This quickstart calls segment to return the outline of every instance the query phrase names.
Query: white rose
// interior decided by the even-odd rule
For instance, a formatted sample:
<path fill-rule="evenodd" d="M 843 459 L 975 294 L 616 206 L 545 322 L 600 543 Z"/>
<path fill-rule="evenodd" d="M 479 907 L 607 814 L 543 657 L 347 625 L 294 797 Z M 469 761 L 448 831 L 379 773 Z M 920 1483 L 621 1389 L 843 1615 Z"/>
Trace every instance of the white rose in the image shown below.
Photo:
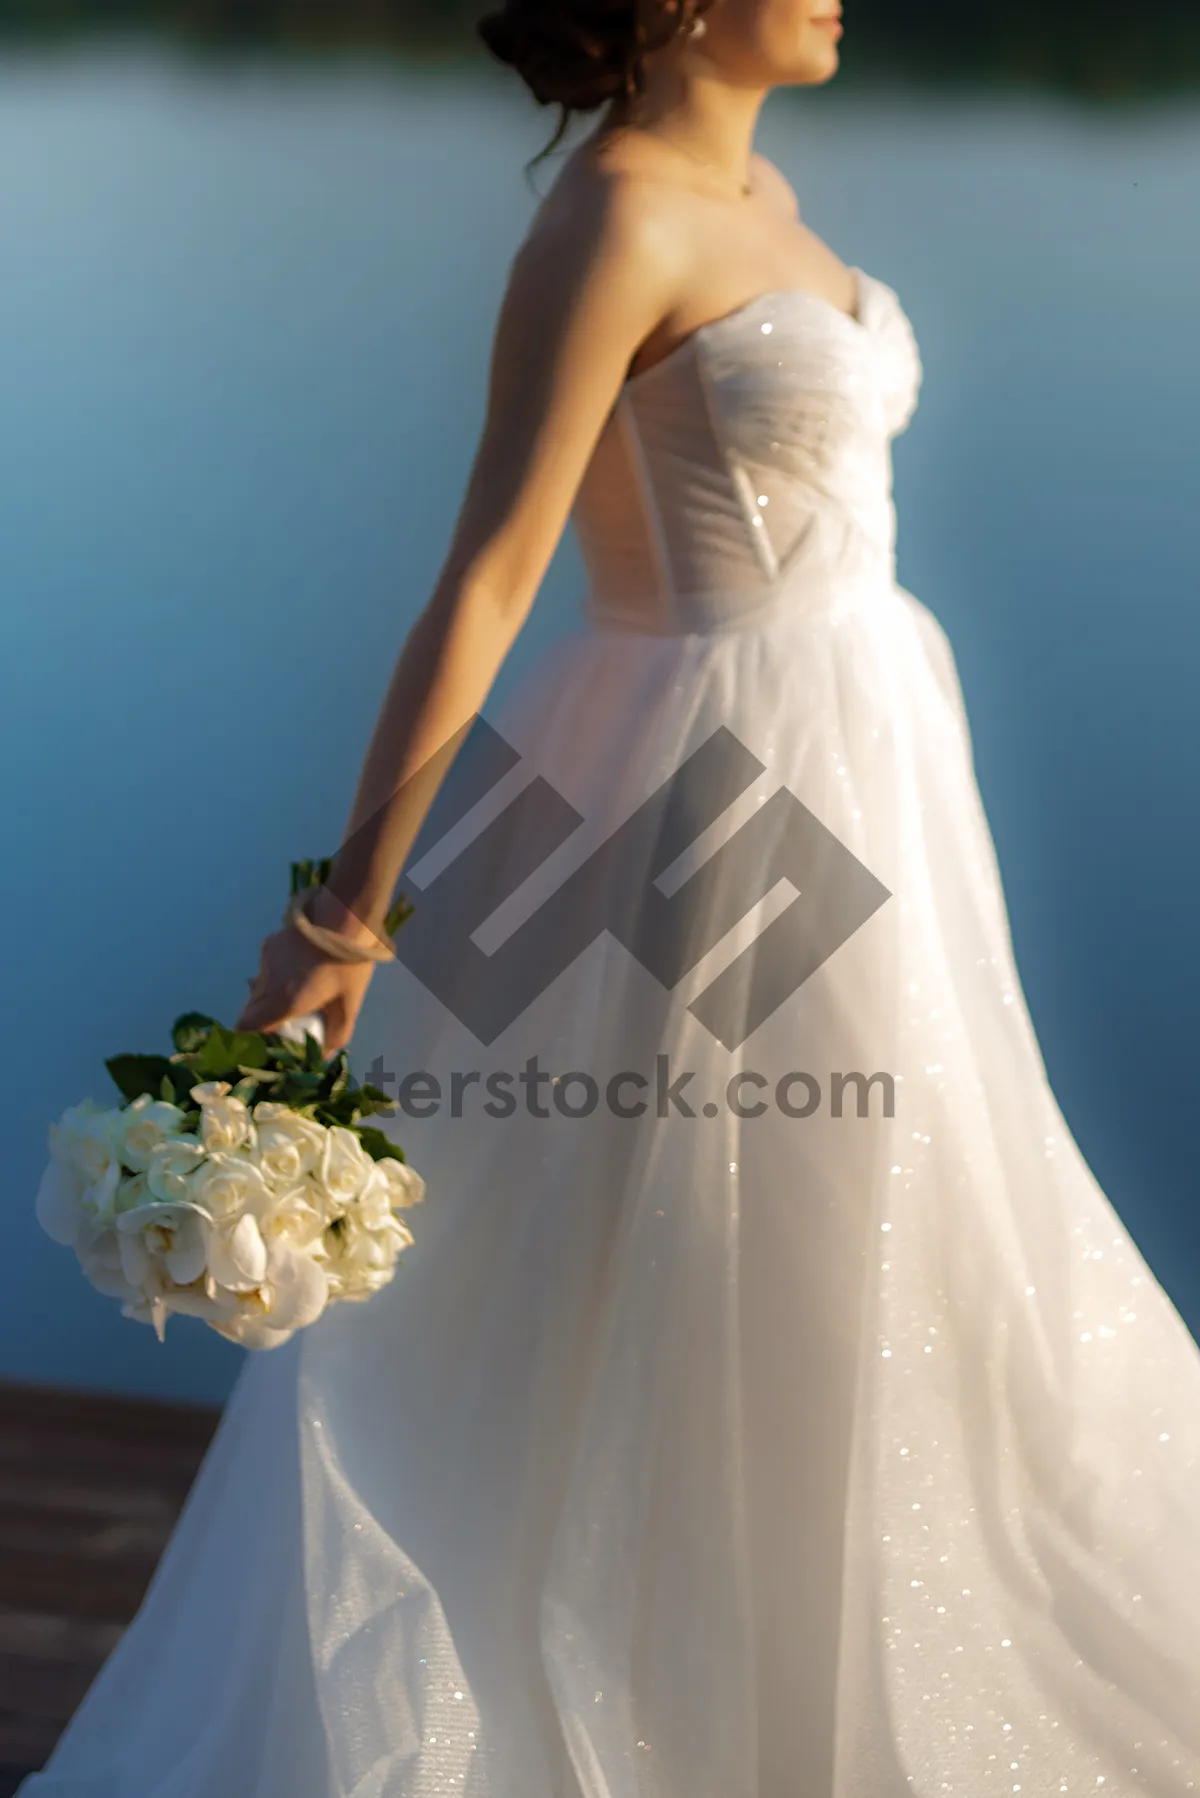
<path fill-rule="evenodd" d="M 221 1291 L 204 1278 L 185 1288 L 172 1288 L 164 1302 L 169 1312 L 198 1318 L 211 1324 L 230 1314 L 238 1302 L 235 1296 Z M 142 1321 L 153 1321 L 153 1315 L 147 1315 Z"/>
<path fill-rule="evenodd" d="M 203 1108 L 207 1104 L 227 1096 L 233 1090 L 229 1082 L 208 1082 L 191 1087 L 189 1095 L 195 1103 Z"/>
<path fill-rule="evenodd" d="M 309 1254 L 274 1244 L 270 1250 L 267 1278 L 256 1292 L 246 1295 L 234 1312 L 213 1321 L 213 1327 L 222 1335 L 250 1349 L 278 1348 L 298 1330 L 318 1320 L 331 1296 L 325 1272 Z"/>
<path fill-rule="evenodd" d="M 324 1270 L 310 1254 L 273 1244 L 268 1273 L 269 1308 L 268 1315 L 272 1329 L 290 1331 L 308 1326 L 322 1314 L 328 1301 L 328 1283 Z"/>
<path fill-rule="evenodd" d="M 268 1208 L 258 1216 L 259 1227 L 267 1244 L 294 1249 L 309 1250 L 322 1239 L 327 1220 L 320 1202 L 320 1191 L 310 1182 L 306 1182 L 290 1191 L 271 1194 Z"/>
<path fill-rule="evenodd" d="M 53 1157 L 75 1172 L 83 1189 L 80 1204 L 98 1213 L 108 1213 L 121 1174 L 120 1149 L 123 1132 L 123 1113 L 119 1110 L 100 1107 L 88 1100 L 67 1110 L 50 1131 L 50 1148 Z"/>
<path fill-rule="evenodd" d="M 114 1224 L 86 1216 L 80 1226 L 79 1235 L 75 1246 L 81 1267 L 87 1279 L 102 1295 L 129 1301 L 135 1294 L 124 1273 L 118 1232 Z"/>
<path fill-rule="evenodd" d="M 190 1196 L 189 1178 L 205 1160 L 204 1147 L 192 1137 L 174 1138 L 160 1144 L 152 1151 L 147 1175 L 149 1190 L 155 1199 L 164 1202 L 187 1202 Z"/>
<path fill-rule="evenodd" d="M 170 1313 L 161 1295 L 156 1292 L 148 1296 L 139 1294 L 128 1300 L 122 1307 L 122 1315 L 130 1320 L 152 1324 L 160 1342 L 165 1341 L 165 1325 Z"/>
<path fill-rule="evenodd" d="M 262 1310 L 252 1310 L 243 1304 L 235 1311 L 212 1320 L 211 1327 L 219 1334 L 241 1347 L 255 1351 L 271 1350 L 285 1345 L 295 1334 L 294 1330 L 275 1330 L 268 1321 L 268 1313 Z"/>
<path fill-rule="evenodd" d="M 75 1166 L 84 1184 L 92 1184 L 105 1175 L 123 1131 L 123 1114 L 119 1110 L 101 1107 L 90 1099 L 65 1111 L 50 1133 L 52 1151 L 60 1154 Z"/>
<path fill-rule="evenodd" d="M 354 1205 L 326 1231 L 324 1241 L 327 1258 L 327 1273 L 333 1297 L 341 1299 L 364 1299 L 388 1284 L 393 1276 L 398 1255 L 414 1241 L 407 1228 L 389 1209 L 385 1209 L 377 1225 L 369 1223 L 361 1205 Z"/>
<path fill-rule="evenodd" d="M 134 1101 L 122 1114 L 120 1158 L 124 1166 L 133 1172 L 146 1172 L 149 1168 L 153 1151 L 169 1138 L 177 1134 L 184 1117 L 183 1111 L 175 1105 L 143 1095 Z"/>
<path fill-rule="evenodd" d="M 209 1089 L 198 1087 L 192 1090 L 202 1108 L 199 1132 L 200 1139 L 208 1152 L 231 1152 L 242 1148 L 254 1135 L 248 1108 L 241 1099 L 221 1094 L 207 1096 Z M 216 1086 L 225 1083 L 212 1083 Z"/>
<path fill-rule="evenodd" d="M 165 1325 L 171 1315 L 179 1314 L 196 1317 L 215 1327 L 227 1313 L 227 1306 L 209 1296 L 202 1281 L 185 1288 L 172 1287 L 160 1292 L 133 1295 L 122 1307 L 122 1315 L 135 1321 L 152 1324 L 160 1340 L 165 1340 Z"/>
<path fill-rule="evenodd" d="M 121 1214 L 117 1221 L 121 1263 L 127 1282 L 140 1292 L 155 1293 L 166 1280 L 178 1287 L 190 1286 L 206 1272 L 211 1221 L 199 1206 L 184 1202 L 150 1204 Z"/>
<path fill-rule="evenodd" d="M 266 1183 L 258 1166 L 243 1157 L 219 1153 L 211 1156 L 190 1180 L 190 1197 L 214 1220 L 209 1242 L 209 1273 L 215 1285 L 237 1295 L 253 1292 L 268 1276 L 268 1232 L 273 1239 L 292 1236 L 283 1221 L 290 1195 L 276 1194 Z M 300 1230 L 300 1214 L 288 1219 Z"/>
<path fill-rule="evenodd" d="M 266 1321 L 265 1315 L 250 1314 L 242 1308 L 229 1316 L 212 1321 L 212 1327 L 216 1332 L 238 1345 L 249 1350 L 263 1351 L 284 1346 L 295 1334 L 294 1330 L 280 1331 L 272 1329 Z"/>
<path fill-rule="evenodd" d="M 360 1139 L 352 1130 L 339 1126 L 328 1128 L 317 1175 L 318 1181 L 334 1208 L 345 1207 L 357 1199 L 369 1180 L 374 1164 L 363 1148 Z"/>
<path fill-rule="evenodd" d="M 378 1230 L 386 1227 L 393 1215 L 392 1187 L 382 1171 L 382 1164 L 375 1163 L 368 1178 L 367 1182 L 352 1209 L 353 1220 L 368 1230 Z"/>
<path fill-rule="evenodd" d="M 259 1166 L 247 1158 L 224 1153 L 214 1153 L 198 1166 L 188 1182 L 188 1197 L 216 1219 L 249 1211 L 257 1216 L 266 1211 L 271 1201 L 271 1194 Z"/>
<path fill-rule="evenodd" d="M 263 1101 L 253 1108 L 257 1139 L 255 1153 L 257 1162 L 267 1183 L 277 1189 L 291 1189 L 318 1166 L 325 1147 L 326 1132 L 323 1126 L 281 1104 Z"/>
<path fill-rule="evenodd" d="M 155 1202 L 149 1184 L 148 1176 L 144 1171 L 122 1178 L 114 1197 L 113 1208 L 114 1217 L 122 1212 L 136 1209 Z"/>
<path fill-rule="evenodd" d="M 248 1212 L 238 1216 L 215 1220 L 207 1245 L 207 1267 L 212 1283 L 230 1293 L 239 1294 L 254 1292 L 263 1284 L 268 1272 L 268 1252 L 257 1219 Z"/>
<path fill-rule="evenodd" d="M 35 1210 L 38 1221 L 45 1232 L 53 1241 L 63 1246 L 75 1247 L 84 1214 L 83 1201 L 84 1186 L 74 1167 L 60 1155 L 52 1155 L 41 1180 L 36 1197 Z"/>
<path fill-rule="evenodd" d="M 424 1201 L 426 1188 L 422 1177 L 408 1164 L 389 1156 L 375 1163 L 377 1171 L 388 1185 L 391 1205 L 394 1210 L 407 1209 Z"/>
<path fill-rule="evenodd" d="M 400 1165 L 389 1159 L 373 1164 L 367 1183 L 355 1204 L 346 1212 L 351 1223 L 371 1231 L 383 1231 L 390 1234 L 398 1229 L 407 1242 L 412 1240 L 407 1227 L 396 1217 L 398 1184 L 386 1173 L 388 1168 Z M 409 1198 L 409 1187 L 399 1188 L 401 1197 L 407 1199 L 406 1207 L 420 1201 Z"/>

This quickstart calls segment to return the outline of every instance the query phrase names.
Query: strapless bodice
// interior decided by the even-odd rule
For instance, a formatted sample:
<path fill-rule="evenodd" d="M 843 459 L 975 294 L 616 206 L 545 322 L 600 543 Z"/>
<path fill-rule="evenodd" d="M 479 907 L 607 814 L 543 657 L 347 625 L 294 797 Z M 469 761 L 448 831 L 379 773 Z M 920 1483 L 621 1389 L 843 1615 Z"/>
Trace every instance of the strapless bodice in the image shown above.
<path fill-rule="evenodd" d="M 577 497 L 573 520 L 589 577 L 585 610 L 595 624 L 666 634 L 737 628 L 779 608 L 831 602 L 867 577 L 894 576 L 895 516 L 892 498 L 891 441 L 914 413 L 922 368 L 911 326 L 893 290 L 857 269 L 859 305 L 853 318 L 816 294 L 795 290 L 767 293 L 700 328 L 657 365 L 626 382 L 602 433 Z"/>

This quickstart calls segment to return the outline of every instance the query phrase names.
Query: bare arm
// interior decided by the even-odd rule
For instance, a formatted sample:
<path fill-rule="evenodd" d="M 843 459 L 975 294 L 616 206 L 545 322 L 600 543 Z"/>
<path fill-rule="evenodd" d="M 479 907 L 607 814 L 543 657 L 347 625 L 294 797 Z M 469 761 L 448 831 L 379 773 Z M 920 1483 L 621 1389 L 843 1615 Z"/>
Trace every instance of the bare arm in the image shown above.
<path fill-rule="evenodd" d="M 486 421 L 441 577 L 400 653 L 364 762 L 343 842 L 326 887 L 311 909 L 315 920 L 354 938 L 380 934 L 399 874 L 442 779 L 527 616 L 563 530 L 588 461 L 637 348 L 668 311 L 674 298 L 676 258 L 649 189 L 633 178 L 590 175 L 566 199 L 556 192 L 513 265 L 493 346 Z M 330 1050 L 348 1042 L 371 970 L 329 962 L 291 930 L 266 940 L 258 986 L 240 1021 L 244 1028 L 268 1029 L 291 1013 L 325 1010 Z"/>

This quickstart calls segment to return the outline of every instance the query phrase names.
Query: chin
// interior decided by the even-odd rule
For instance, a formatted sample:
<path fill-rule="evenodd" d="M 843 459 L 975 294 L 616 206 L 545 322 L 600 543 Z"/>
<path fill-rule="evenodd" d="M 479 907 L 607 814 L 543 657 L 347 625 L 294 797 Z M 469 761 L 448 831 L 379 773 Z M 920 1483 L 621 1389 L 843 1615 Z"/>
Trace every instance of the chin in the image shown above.
<path fill-rule="evenodd" d="M 822 58 L 819 63 L 808 61 L 801 70 L 793 70 L 779 77 L 774 85 L 785 86 L 814 86 L 826 84 L 839 72 L 840 60 L 836 55 L 830 58 Z"/>
<path fill-rule="evenodd" d="M 837 44 L 831 44 L 805 56 L 800 65 L 795 65 L 780 78 L 780 85 L 810 86 L 821 85 L 828 82 L 839 72 L 841 59 Z"/>
<path fill-rule="evenodd" d="M 825 82 L 833 78 L 839 71 L 841 62 L 840 48 L 836 42 L 825 47 L 816 59 L 817 71 L 812 78 L 815 83 Z"/>

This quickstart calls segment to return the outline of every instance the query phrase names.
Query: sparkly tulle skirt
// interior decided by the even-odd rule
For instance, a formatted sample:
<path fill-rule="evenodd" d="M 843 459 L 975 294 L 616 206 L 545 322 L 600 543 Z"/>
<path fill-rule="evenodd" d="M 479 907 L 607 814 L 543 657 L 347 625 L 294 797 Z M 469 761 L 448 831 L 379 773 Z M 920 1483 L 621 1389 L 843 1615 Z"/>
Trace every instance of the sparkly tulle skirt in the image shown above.
<path fill-rule="evenodd" d="M 882 580 L 829 605 L 708 634 L 665 636 L 591 626 L 547 652 L 494 724 L 512 758 L 412 867 L 412 945 L 375 980 L 355 1041 L 355 1062 L 406 1095 L 393 1129 L 429 1182 L 416 1245 L 391 1288 L 248 1363 L 147 1602 L 28 1798 L 856 1798 L 1183 1794 L 1200 1782 L 1200 1353 L 1083 1161 L 1053 1098 L 1023 1000 L 951 650 L 929 611 Z M 573 879 L 590 925 L 568 962 L 549 900 Z M 422 899 L 462 951 L 422 979 Z M 514 971 L 481 1021 L 477 955 L 502 960 Z M 636 815 L 651 817 L 619 869 L 596 851 Z M 695 778 L 645 814 L 685 766 Z"/>

